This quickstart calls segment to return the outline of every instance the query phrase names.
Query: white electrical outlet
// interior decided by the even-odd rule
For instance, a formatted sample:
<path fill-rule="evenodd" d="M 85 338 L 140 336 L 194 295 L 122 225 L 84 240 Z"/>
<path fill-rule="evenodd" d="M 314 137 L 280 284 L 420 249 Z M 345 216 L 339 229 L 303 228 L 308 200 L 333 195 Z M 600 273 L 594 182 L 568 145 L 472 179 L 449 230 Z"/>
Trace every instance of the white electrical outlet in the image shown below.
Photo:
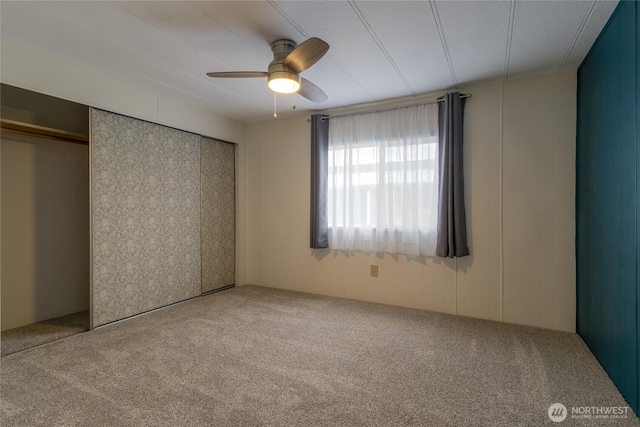
<path fill-rule="evenodd" d="M 370 276 L 374 277 L 378 277 L 378 265 L 370 265 Z"/>

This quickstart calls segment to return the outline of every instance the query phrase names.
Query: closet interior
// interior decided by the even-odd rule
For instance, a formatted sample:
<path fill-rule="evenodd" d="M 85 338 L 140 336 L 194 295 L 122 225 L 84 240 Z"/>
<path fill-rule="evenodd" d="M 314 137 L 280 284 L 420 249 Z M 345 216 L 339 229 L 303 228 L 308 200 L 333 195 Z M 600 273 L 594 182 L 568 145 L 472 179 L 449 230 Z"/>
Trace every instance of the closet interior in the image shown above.
<path fill-rule="evenodd" d="M 2 129 L 0 144 L 0 197 L 1 275 L 0 279 L 2 356 L 29 348 L 84 331 L 89 329 L 90 288 L 89 185 L 89 110 L 86 106 L 2 84 L 0 93 Z"/>

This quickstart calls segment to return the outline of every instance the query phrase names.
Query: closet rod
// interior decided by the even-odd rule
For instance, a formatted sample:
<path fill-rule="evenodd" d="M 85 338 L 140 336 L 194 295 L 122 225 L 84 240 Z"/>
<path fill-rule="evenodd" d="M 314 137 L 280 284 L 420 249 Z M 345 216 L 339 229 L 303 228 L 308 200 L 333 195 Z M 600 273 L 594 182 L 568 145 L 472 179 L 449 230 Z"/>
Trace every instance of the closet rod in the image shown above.
<path fill-rule="evenodd" d="M 401 109 L 416 106 L 432 104 L 442 102 L 445 100 L 441 98 L 437 98 L 439 99 L 434 100 L 418 102 L 418 103 L 392 107 L 361 111 L 354 112 L 334 115 L 327 115 L 322 117 L 322 121 L 324 121 L 331 118 L 348 116 L 360 114 L 366 114 Z M 471 94 L 461 94 L 459 98 L 467 98 L 471 97 Z M 307 119 L 308 123 L 311 119 Z"/>
<path fill-rule="evenodd" d="M 7 131 L 25 135 L 37 136 L 52 139 L 87 145 L 89 142 L 89 136 L 38 125 L 6 119 L 0 119 L 0 127 L 3 131 Z"/>

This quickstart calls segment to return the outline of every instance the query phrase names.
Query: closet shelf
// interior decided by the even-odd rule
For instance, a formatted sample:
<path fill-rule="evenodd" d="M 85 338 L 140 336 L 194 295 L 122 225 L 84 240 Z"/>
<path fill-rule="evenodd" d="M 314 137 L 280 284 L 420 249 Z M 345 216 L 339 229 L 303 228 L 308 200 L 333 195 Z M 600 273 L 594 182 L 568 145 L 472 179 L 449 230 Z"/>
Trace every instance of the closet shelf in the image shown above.
<path fill-rule="evenodd" d="M 0 119 L 0 128 L 11 132 L 31 135 L 35 135 L 48 138 L 67 141 L 84 144 L 89 144 L 89 139 L 88 135 L 84 135 L 52 128 L 6 119 Z"/>

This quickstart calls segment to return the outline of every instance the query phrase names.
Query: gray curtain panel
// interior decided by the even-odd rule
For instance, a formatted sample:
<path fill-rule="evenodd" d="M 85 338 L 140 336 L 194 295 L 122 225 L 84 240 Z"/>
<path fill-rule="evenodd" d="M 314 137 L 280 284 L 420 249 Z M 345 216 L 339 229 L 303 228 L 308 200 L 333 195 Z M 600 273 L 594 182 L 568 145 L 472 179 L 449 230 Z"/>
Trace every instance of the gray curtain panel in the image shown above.
<path fill-rule="evenodd" d="M 467 244 L 466 222 L 464 200 L 463 145 L 463 123 L 465 99 L 460 97 L 460 93 L 447 93 L 439 104 L 439 169 L 440 179 L 436 255 L 440 257 L 460 257 L 469 255 Z"/>
<path fill-rule="evenodd" d="M 328 164 L 328 140 L 329 120 L 322 121 L 322 115 L 311 115 L 311 171 L 310 202 L 310 248 L 315 249 L 328 248 L 327 194 Z"/>

